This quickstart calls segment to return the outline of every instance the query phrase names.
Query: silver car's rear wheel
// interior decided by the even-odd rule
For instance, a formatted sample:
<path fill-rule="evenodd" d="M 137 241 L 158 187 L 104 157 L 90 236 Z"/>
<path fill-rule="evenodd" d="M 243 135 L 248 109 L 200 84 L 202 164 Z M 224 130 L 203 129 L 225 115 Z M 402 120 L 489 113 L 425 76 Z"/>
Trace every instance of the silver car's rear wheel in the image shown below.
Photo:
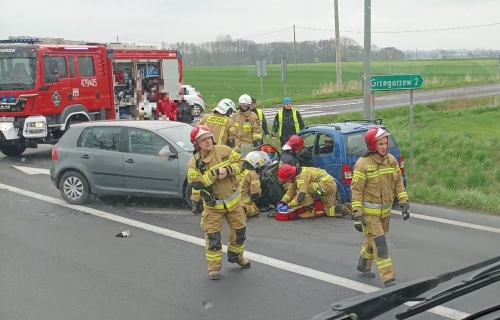
<path fill-rule="evenodd" d="M 88 183 L 84 176 L 78 172 L 74 171 L 70 171 L 65 173 L 60 180 L 59 184 L 59 188 L 61 195 L 65 201 L 71 204 L 75 204 L 79 205 L 84 203 L 89 199 L 90 193 Z"/>

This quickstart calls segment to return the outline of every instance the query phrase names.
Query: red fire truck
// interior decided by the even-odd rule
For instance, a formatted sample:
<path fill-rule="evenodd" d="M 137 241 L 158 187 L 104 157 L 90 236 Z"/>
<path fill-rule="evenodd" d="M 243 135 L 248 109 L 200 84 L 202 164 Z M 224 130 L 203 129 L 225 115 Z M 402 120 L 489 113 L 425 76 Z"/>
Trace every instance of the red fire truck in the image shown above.
<path fill-rule="evenodd" d="M 0 152 L 8 156 L 19 156 L 28 148 L 35 148 L 40 144 L 55 144 L 74 122 L 119 119 L 145 119 L 152 118 L 159 95 L 167 93 L 170 100 L 178 101 L 182 83 L 182 54 L 176 50 L 161 50 L 121 44 L 46 44 L 37 39 L 0 41 Z"/>

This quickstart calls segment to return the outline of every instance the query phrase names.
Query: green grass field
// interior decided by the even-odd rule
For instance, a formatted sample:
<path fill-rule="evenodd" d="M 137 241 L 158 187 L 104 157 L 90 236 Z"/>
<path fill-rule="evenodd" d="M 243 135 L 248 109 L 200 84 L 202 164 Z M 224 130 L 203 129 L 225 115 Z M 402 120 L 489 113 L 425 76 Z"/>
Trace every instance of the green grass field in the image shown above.
<path fill-rule="evenodd" d="M 468 99 L 418 105 L 414 106 L 413 161 L 413 176 L 408 178 L 408 189 L 411 201 L 429 204 L 436 204 L 492 213 L 500 216 L 500 130 L 497 125 L 500 121 L 500 96 Z M 382 118 L 397 140 L 405 157 L 405 165 L 408 176 L 410 169 L 410 141 L 409 106 L 377 111 L 376 118 Z M 350 113 L 352 114 L 332 115 L 305 119 L 306 124 L 319 123 L 326 123 L 362 117 L 362 113 Z"/>
<path fill-rule="evenodd" d="M 255 66 L 250 66 L 194 67 L 184 67 L 184 83 L 195 86 L 202 94 L 209 109 L 213 108 L 217 102 L 226 97 L 233 99 L 236 103 L 239 96 L 245 92 L 258 99 L 258 106 L 267 106 L 281 103 L 285 93 L 284 85 L 281 81 L 281 65 L 267 65 L 268 75 L 263 78 L 263 86 L 264 100 L 261 99 L 261 93 L 260 78 L 256 77 Z M 342 62 L 342 73 L 344 90 L 339 92 L 335 90 L 336 70 L 335 63 L 321 63 L 299 64 L 295 72 L 295 64 L 288 64 L 287 95 L 291 97 L 294 103 L 305 101 L 320 100 L 344 97 L 362 96 L 361 78 L 363 73 L 363 62 Z M 464 59 L 462 60 L 421 60 L 397 61 L 391 62 L 391 70 L 393 74 L 402 73 L 421 73 L 426 81 L 422 89 L 438 88 L 474 84 L 500 82 L 500 70 L 497 59 L 482 59 L 472 60 Z M 389 62 L 374 61 L 372 65 L 372 74 L 389 74 Z"/>

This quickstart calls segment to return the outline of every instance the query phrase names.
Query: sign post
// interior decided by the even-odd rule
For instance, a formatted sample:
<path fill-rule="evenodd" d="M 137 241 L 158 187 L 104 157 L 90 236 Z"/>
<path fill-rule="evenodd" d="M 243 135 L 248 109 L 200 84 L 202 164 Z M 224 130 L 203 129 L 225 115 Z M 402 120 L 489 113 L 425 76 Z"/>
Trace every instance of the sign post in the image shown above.
<path fill-rule="evenodd" d="M 395 74 L 393 75 L 372 75 L 370 80 L 372 93 L 375 91 L 407 90 L 410 90 L 410 176 L 414 175 L 413 174 L 413 133 L 414 123 L 413 114 L 413 90 L 421 88 L 425 81 L 425 80 L 421 74 Z M 372 114 L 374 115 L 374 109 Z"/>
<path fill-rule="evenodd" d="M 287 96 L 286 91 L 287 73 L 287 58 L 283 57 L 281 61 L 281 81 L 284 82 L 284 93 L 285 98 Z"/>
<path fill-rule="evenodd" d="M 258 60 L 256 63 L 256 67 L 257 77 L 259 77 L 261 82 L 261 99 L 264 100 L 263 91 L 263 82 L 262 78 L 265 76 L 267 76 L 267 67 L 266 60 Z"/>

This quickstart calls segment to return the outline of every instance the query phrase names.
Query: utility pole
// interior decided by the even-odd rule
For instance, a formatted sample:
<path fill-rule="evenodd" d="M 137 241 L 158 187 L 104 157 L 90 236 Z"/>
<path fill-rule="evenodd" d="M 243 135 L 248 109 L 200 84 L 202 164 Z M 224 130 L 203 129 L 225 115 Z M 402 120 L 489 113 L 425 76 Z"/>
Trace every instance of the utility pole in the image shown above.
<path fill-rule="evenodd" d="M 364 82 L 363 105 L 363 115 L 364 119 L 374 120 L 373 115 L 371 111 L 371 0 L 364 0 L 364 61 Z"/>
<path fill-rule="evenodd" d="M 295 25 L 293 25 L 293 29 L 294 43 L 294 52 L 295 68 L 296 73 L 297 71 L 297 64 L 296 47 L 296 42 L 295 29 Z"/>
<path fill-rule="evenodd" d="M 117 35 L 116 38 L 116 42 L 119 43 L 119 40 Z"/>
<path fill-rule="evenodd" d="M 336 64 L 337 86 L 337 90 L 342 90 L 342 83 L 341 64 L 341 55 L 340 44 L 339 27 L 339 23 L 338 4 L 338 0 L 334 0 L 335 14 L 335 34 L 336 60 Z"/>

